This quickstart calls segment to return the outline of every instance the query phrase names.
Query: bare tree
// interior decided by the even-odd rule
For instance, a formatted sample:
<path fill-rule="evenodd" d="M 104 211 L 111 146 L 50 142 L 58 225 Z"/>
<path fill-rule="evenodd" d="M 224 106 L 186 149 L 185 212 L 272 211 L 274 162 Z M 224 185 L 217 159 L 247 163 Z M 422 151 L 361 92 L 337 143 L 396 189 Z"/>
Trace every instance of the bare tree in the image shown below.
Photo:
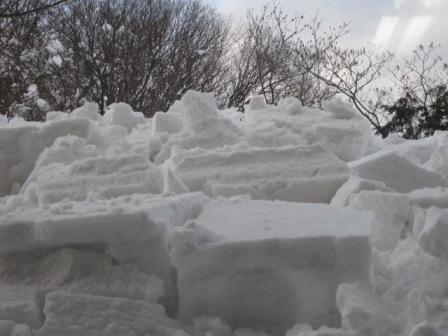
<path fill-rule="evenodd" d="M 432 94 L 435 89 L 439 87 L 448 85 L 448 61 L 441 54 L 439 45 L 435 45 L 431 43 L 427 46 L 419 45 L 412 53 L 411 57 L 402 57 L 396 65 L 389 68 L 389 73 L 397 95 L 401 96 L 408 94 L 414 98 L 421 106 L 428 106 L 433 103 L 432 99 L 435 97 Z"/>
<path fill-rule="evenodd" d="M 5 18 L 9 19 L 32 14 L 41 13 L 69 1 L 70 0 L 3 0 L 0 3 L 0 19 Z"/>
<path fill-rule="evenodd" d="M 40 75 L 40 70 L 49 57 L 45 47 L 48 43 L 48 29 L 45 11 L 37 11 L 26 14 L 16 16 L 9 18 L 0 18 L 0 114 L 4 114 L 11 118 L 14 115 L 20 115 L 29 119 L 42 119 L 45 102 L 41 99 L 35 83 Z M 20 7 L 24 5 L 22 1 L 20 4 L 10 1 L 2 4 L 2 9 L 10 11 L 26 7 Z"/>
<path fill-rule="evenodd" d="M 163 0 L 113 0 L 104 2 L 97 0 L 81 0 L 67 6 L 60 7 L 52 21 L 55 34 L 55 45 L 53 49 L 63 62 L 51 71 L 59 74 L 53 88 L 46 90 L 53 98 L 49 98 L 61 109 L 71 109 L 87 99 L 99 103 L 102 112 L 106 104 L 118 101 L 128 102 L 135 109 L 141 111 L 150 116 L 159 110 L 165 110 L 184 92 L 189 89 L 212 91 L 217 87 L 221 73 L 221 57 L 226 52 L 227 26 L 214 9 L 199 1 Z"/>
<path fill-rule="evenodd" d="M 322 30 L 322 21 L 315 19 L 307 26 L 311 38 L 307 41 L 296 46 L 296 62 L 300 68 L 324 84 L 324 90 L 329 90 L 328 96 L 342 95 L 348 98 L 359 112 L 367 119 L 378 133 L 382 135 L 382 119 L 379 114 L 384 91 L 375 87 L 376 81 L 381 78 L 393 56 L 391 53 L 376 54 L 373 47 L 368 46 L 360 49 L 343 48 L 339 46 L 340 39 L 350 32 L 348 25 L 343 24 L 336 28 L 331 27 L 327 30 Z"/>

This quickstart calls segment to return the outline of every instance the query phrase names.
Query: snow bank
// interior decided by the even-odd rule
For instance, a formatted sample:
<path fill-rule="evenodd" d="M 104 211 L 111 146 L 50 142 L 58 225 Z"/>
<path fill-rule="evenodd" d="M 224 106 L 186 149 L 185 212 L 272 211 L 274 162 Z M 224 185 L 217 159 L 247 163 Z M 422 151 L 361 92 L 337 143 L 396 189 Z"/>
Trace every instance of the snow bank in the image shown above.
<path fill-rule="evenodd" d="M 330 207 L 325 205 L 261 201 L 218 201 L 205 207 L 200 216 L 186 227 L 180 227 L 174 231 L 172 257 L 178 276 L 180 315 L 185 322 L 196 316 L 218 316 L 235 327 L 278 327 L 282 330 L 286 330 L 298 322 L 306 322 L 316 326 L 323 325 L 339 325 L 339 319 L 334 300 L 337 285 L 341 282 L 368 278 L 370 250 L 368 240 L 369 228 L 372 218 L 368 213 Z"/>

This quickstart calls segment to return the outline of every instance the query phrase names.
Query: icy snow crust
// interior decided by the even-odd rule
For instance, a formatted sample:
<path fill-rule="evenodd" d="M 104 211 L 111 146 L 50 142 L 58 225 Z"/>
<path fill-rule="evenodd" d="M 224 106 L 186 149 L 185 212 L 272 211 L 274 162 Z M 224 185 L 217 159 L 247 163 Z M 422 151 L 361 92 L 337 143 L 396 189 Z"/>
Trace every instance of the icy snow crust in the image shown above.
<path fill-rule="evenodd" d="M 442 131 L 427 139 L 409 141 L 392 137 L 383 141 L 372 134 L 369 126 L 348 103 L 338 100 L 323 103 L 324 110 L 304 108 L 296 98 L 285 98 L 276 106 L 267 105 L 261 96 L 253 96 L 244 114 L 231 110 L 217 110 L 213 95 L 189 91 L 168 110 L 148 119 L 124 103 L 111 104 L 103 117 L 95 104 L 87 104 L 69 113 L 51 112 L 43 124 L 0 118 L 0 336 L 147 336 L 440 336 L 448 334 L 448 135 Z"/>

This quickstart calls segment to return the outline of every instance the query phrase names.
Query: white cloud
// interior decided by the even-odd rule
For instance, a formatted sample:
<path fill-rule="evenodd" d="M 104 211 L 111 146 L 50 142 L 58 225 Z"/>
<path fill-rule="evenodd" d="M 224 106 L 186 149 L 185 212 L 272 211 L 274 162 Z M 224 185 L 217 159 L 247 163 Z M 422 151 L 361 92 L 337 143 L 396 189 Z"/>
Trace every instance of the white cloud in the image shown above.
<path fill-rule="evenodd" d="M 448 31 L 448 0 L 317 0 L 313 1 L 303 0 L 276 0 L 277 4 L 283 8 L 288 14 L 303 14 L 307 17 L 311 17 L 318 12 L 327 25 L 337 25 L 343 22 L 349 22 L 353 30 L 343 43 L 348 46 L 358 47 L 368 42 L 379 42 L 395 52 L 403 52 L 420 44 L 426 44 L 432 41 L 446 45 L 448 52 L 448 42 L 446 38 Z M 216 4 L 222 12 L 230 13 L 239 18 L 243 17 L 247 8 L 260 8 L 270 0 L 209 0 Z M 423 25 L 420 29 L 418 25 Z"/>

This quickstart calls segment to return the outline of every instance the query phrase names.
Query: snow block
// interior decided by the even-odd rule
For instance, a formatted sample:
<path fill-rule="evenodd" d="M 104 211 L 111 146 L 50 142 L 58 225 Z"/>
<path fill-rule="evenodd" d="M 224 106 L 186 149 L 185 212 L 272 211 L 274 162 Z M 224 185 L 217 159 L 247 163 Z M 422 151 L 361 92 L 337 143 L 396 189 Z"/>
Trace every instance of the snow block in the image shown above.
<path fill-rule="evenodd" d="M 361 178 L 383 181 L 389 187 L 400 193 L 407 193 L 417 189 L 428 187 L 448 187 L 448 181 L 439 173 L 428 170 L 395 153 L 389 152 L 379 152 L 349 163 L 349 167 L 358 173 Z"/>
<path fill-rule="evenodd" d="M 9 194 L 13 185 L 17 184 L 21 185 L 27 178 L 33 169 L 34 165 L 42 151 L 49 146 L 59 137 L 69 135 L 74 135 L 81 138 L 88 139 L 92 133 L 91 129 L 92 125 L 88 119 L 76 119 L 72 120 L 64 120 L 41 124 L 37 123 L 23 124 L 14 125 L 8 124 L 0 127 L 0 177 L 0 197 Z"/>
<path fill-rule="evenodd" d="M 364 280 L 368 278 L 370 260 L 369 229 L 373 217 L 371 213 L 331 207 L 327 205 L 317 204 L 262 201 L 222 200 L 207 205 L 199 217 L 186 226 L 175 229 L 172 234 L 172 261 L 177 270 L 180 316 L 186 322 L 198 316 L 218 316 L 233 327 L 258 328 L 263 325 L 269 329 L 277 327 L 284 331 L 298 322 L 310 323 L 315 326 L 340 324 L 334 300 L 337 285 L 345 281 Z"/>
<path fill-rule="evenodd" d="M 0 320 L 9 320 L 21 324 L 25 324 L 33 328 L 37 328 L 41 326 L 43 322 L 43 317 L 38 302 L 37 296 L 33 287 L 21 287 L 0 285 Z"/>
<path fill-rule="evenodd" d="M 90 244 L 137 243 L 149 240 L 163 240 L 170 228 L 184 224 L 187 219 L 194 218 L 200 211 L 207 199 L 201 192 L 170 197 L 142 195 L 123 196 L 112 200 L 96 199 L 92 198 L 83 202 L 68 202 L 56 203 L 45 208 L 25 208 L 20 207 L 0 217 L 0 254 L 12 253 L 41 247 L 60 246 L 66 246 L 72 244 Z"/>
<path fill-rule="evenodd" d="M 15 322 L 8 320 L 2 320 L 4 321 L 0 321 L 0 335 L 5 336 L 33 336 L 29 326 L 28 326 L 24 324 L 16 324 Z"/>
<path fill-rule="evenodd" d="M 106 123 L 110 125 L 114 125 L 121 126 L 127 129 L 129 132 L 139 124 L 145 121 L 144 115 L 139 112 L 134 112 L 129 104 L 123 103 L 114 103 L 109 106 L 105 112 L 103 118 Z"/>
<path fill-rule="evenodd" d="M 331 200 L 330 205 L 335 206 L 344 207 L 349 206 L 350 198 L 364 190 L 378 190 L 382 191 L 393 192 L 393 190 L 386 187 L 384 183 L 380 181 L 368 180 L 360 178 L 352 175 L 338 190 Z"/>
<path fill-rule="evenodd" d="M 278 104 L 279 107 L 283 109 L 289 114 L 291 115 L 300 114 L 304 112 L 304 109 L 300 101 L 295 97 L 287 97 L 285 98 L 280 100 Z"/>
<path fill-rule="evenodd" d="M 355 110 L 352 104 L 346 102 L 339 98 L 337 98 L 332 100 L 326 101 L 323 102 L 323 108 L 332 114 L 332 116 L 336 119 L 342 119 L 361 118 Z"/>
<path fill-rule="evenodd" d="M 448 212 L 435 207 L 432 207 L 427 211 L 425 224 L 423 229 L 418 238 L 419 245 L 429 254 L 436 257 L 441 258 L 448 261 Z"/>
<path fill-rule="evenodd" d="M 419 189 L 412 191 L 409 195 L 411 203 L 420 207 L 427 208 L 432 206 L 440 208 L 448 208 L 448 188 L 440 187 L 435 188 L 429 188 Z"/>
<path fill-rule="evenodd" d="M 438 139 L 438 147 L 433 153 L 429 160 L 426 162 L 425 166 L 440 173 L 446 178 L 448 179 L 448 132 L 441 132 L 433 137 Z"/>
<path fill-rule="evenodd" d="M 362 157 L 366 154 L 371 137 L 370 125 L 361 120 L 341 122 L 338 123 L 333 121 L 314 125 L 306 132 L 306 136 L 311 143 L 321 145 L 342 160 L 346 162 L 356 160 Z"/>
<path fill-rule="evenodd" d="M 345 283 L 338 286 L 336 298 L 337 305 L 342 317 L 342 329 L 349 334 L 360 335 L 399 335 L 400 327 L 398 317 L 398 313 L 392 310 L 386 305 L 382 303 L 380 299 L 374 294 L 369 286 L 365 283 L 359 282 L 353 283 Z"/>
<path fill-rule="evenodd" d="M 34 181 L 29 183 L 26 189 L 21 191 L 27 198 L 34 200 L 39 204 L 57 203 L 65 199 L 76 201 L 82 201 L 87 199 L 90 192 L 97 192 L 107 198 L 112 198 L 127 194 L 144 193 L 159 194 L 163 192 L 163 172 L 159 167 L 151 163 L 148 158 L 142 155 L 127 155 L 125 156 L 106 157 L 102 156 L 80 159 L 66 165 L 59 163 L 54 163 L 41 167 L 34 172 L 32 177 Z"/>
<path fill-rule="evenodd" d="M 204 190 L 213 197 L 222 196 L 227 197 L 240 194 L 249 194 L 255 199 L 279 199 L 292 201 L 328 203 L 337 190 L 348 178 L 349 171 L 346 164 L 319 145 L 275 148 L 257 148 L 245 146 L 230 147 L 219 150 L 202 150 L 182 151 L 175 153 L 168 163 L 175 173 L 185 184 L 190 191 Z"/>
<path fill-rule="evenodd" d="M 154 276 L 149 276 L 141 272 L 132 264 L 121 264 L 115 265 L 115 261 L 111 257 L 99 252 L 84 251 L 73 249 L 62 249 L 44 257 L 37 257 L 29 255 L 20 255 L 4 256 L 0 258 L 0 283 L 10 286 L 14 285 L 26 292 L 27 288 L 33 289 L 35 293 L 40 295 L 56 289 L 62 289 L 73 292 L 114 297 L 122 297 L 153 302 L 157 302 L 164 294 L 163 282 Z"/>
<path fill-rule="evenodd" d="M 156 112 L 152 118 L 151 131 L 152 135 L 154 136 L 159 133 L 165 133 L 163 132 L 172 133 L 176 133 L 180 131 L 183 127 L 181 119 L 177 115 L 160 112 Z"/>
<path fill-rule="evenodd" d="M 371 229 L 371 244 L 377 249 L 382 251 L 394 249 L 401 237 L 403 231 L 410 215 L 410 205 L 408 196 L 406 195 L 376 191 L 362 191 L 350 200 L 350 206 L 355 209 L 375 211 L 375 219 Z"/>
<path fill-rule="evenodd" d="M 63 291 L 56 291 L 47 295 L 45 301 L 44 313 L 46 317 L 43 327 L 35 332 L 36 336 L 116 336 L 132 336 L 157 335 L 157 328 L 161 326 L 170 326 L 174 324 L 166 315 L 163 306 L 146 302 L 119 298 L 112 298 L 106 297 L 72 293 Z"/>

